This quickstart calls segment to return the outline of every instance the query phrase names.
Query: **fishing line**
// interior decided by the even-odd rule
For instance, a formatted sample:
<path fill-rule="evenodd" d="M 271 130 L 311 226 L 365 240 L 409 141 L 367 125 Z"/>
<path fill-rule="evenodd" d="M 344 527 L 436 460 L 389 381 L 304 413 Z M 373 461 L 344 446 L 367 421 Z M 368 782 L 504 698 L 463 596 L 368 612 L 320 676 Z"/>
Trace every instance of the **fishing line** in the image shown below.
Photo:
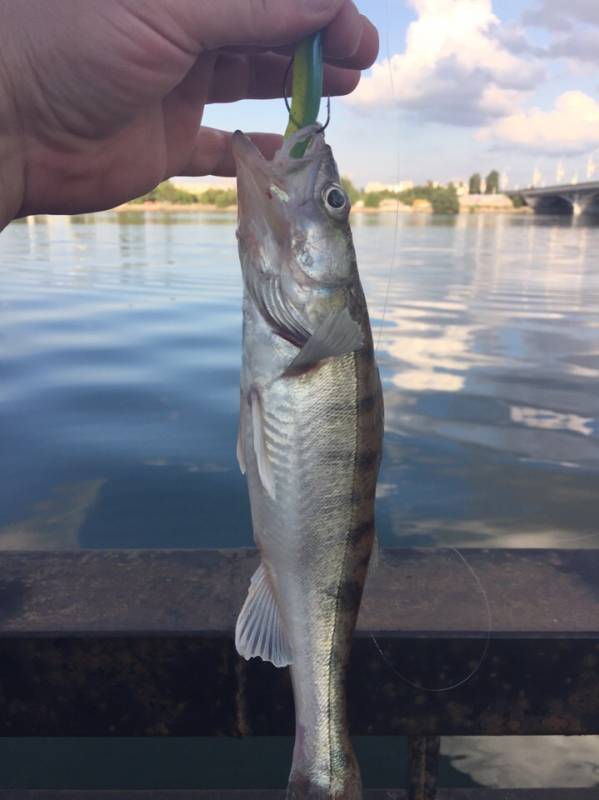
<path fill-rule="evenodd" d="M 387 18 L 390 23 L 386 28 L 386 51 L 392 102 L 396 115 L 395 119 L 396 139 L 397 144 L 395 169 L 396 185 L 399 186 L 400 172 L 400 113 L 399 108 L 396 104 L 395 86 L 391 61 L 390 34 L 391 22 L 392 20 L 390 2 L 386 0 Z M 382 316 L 376 338 L 376 350 L 379 350 L 388 307 L 393 274 L 395 269 L 398 245 L 399 225 L 399 209 L 400 201 L 398 196 L 396 202 L 395 220 L 391 261 L 385 290 Z"/>
<path fill-rule="evenodd" d="M 456 554 L 470 573 L 476 584 L 484 602 L 487 618 L 487 626 L 485 642 L 479 659 L 473 669 L 463 678 L 447 686 L 441 687 L 428 687 L 411 680 L 400 672 L 396 668 L 383 651 L 373 634 L 370 635 L 375 647 L 382 658 L 395 675 L 403 682 L 413 688 L 431 693 L 441 693 L 454 690 L 464 685 L 473 678 L 482 666 L 487 656 L 490 644 L 493 625 L 491 605 L 486 591 L 478 575 L 462 553 L 456 548 L 448 548 Z"/>
<path fill-rule="evenodd" d="M 464 685 L 478 672 L 485 660 L 489 649 L 493 624 L 491 607 L 487 593 L 478 575 L 462 553 L 456 548 L 450 548 L 458 557 L 470 573 L 476 584 L 485 604 L 487 619 L 487 629 L 485 642 L 479 660 L 473 669 L 463 679 L 445 687 L 425 687 L 414 682 L 399 672 L 384 653 L 374 635 L 369 635 L 380 656 L 397 677 L 413 688 L 432 693 L 440 693 L 456 689 Z M 397 147 L 396 152 L 396 186 L 399 187 L 400 179 L 401 154 L 400 149 L 400 109 L 396 102 L 395 86 L 391 59 L 390 32 L 392 16 L 390 2 L 386 0 L 387 18 L 390 22 L 386 29 L 386 51 L 392 102 L 396 115 L 395 122 Z M 400 200 L 398 195 L 396 199 L 396 207 L 391 261 L 385 290 L 382 316 L 376 338 L 376 349 L 379 350 L 388 307 L 393 276 L 396 266 L 399 235 L 399 210 Z"/>

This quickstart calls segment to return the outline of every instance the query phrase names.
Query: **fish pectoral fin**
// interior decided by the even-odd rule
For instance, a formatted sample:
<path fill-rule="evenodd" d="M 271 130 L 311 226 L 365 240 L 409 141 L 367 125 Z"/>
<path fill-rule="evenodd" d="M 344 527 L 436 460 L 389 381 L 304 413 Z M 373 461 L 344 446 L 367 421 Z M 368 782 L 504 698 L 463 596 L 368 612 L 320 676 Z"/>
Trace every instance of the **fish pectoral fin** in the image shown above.
<path fill-rule="evenodd" d="M 240 406 L 240 413 L 239 424 L 236 448 L 236 453 L 237 459 L 241 473 L 245 476 L 246 470 L 245 449 L 245 413 L 243 396 L 243 392 L 242 394 Z"/>
<path fill-rule="evenodd" d="M 241 426 L 240 426 L 237 437 L 236 454 L 237 459 L 241 473 L 245 475 L 246 471 L 246 467 L 245 458 L 242 441 Z"/>
<path fill-rule="evenodd" d="M 261 564 L 252 577 L 246 599 L 236 623 L 235 642 L 237 652 L 246 660 L 257 656 L 277 667 L 283 667 L 292 664 L 291 649 L 264 565 Z"/>
<path fill-rule="evenodd" d="M 302 373 L 327 358 L 345 355 L 361 348 L 364 343 L 364 337 L 360 326 L 350 315 L 349 311 L 347 306 L 340 311 L 331 313 L 321 322 L 294 359 L 283 373 L 283 377 L 290 377 Z"/>
<path fill-rule="evenodd" d="M 251 410 L 252 430 L 253 446 L 256 459 L 258 472 L 263 488 L 272 499 L 276 499 L 274 473 L 268 450 L 267 440 L 265 428 L 263 408 L 261 395 L 259 389 L 254 387 L 250 392 L 249 397 Z"/>

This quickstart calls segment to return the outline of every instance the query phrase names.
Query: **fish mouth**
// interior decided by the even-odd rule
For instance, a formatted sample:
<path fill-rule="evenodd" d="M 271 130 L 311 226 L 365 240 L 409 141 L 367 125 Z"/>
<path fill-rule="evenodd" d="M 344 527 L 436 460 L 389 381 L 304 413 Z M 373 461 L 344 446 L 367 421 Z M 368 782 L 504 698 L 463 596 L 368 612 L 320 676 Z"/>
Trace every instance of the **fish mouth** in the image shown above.
<path fill-rule="evenodd" d="M 328 149 L 325 143 L 323 129 L 318 125 L 311 125 L 301 129 L 286 139 L 271 161 L 267 160 L 249 137 L 239 130 L 233 134 L 232 147 L 237 173 L 239 216 L 241 222 L 248 214 L 254 217 L 261 212 L 276 228 L 281 225 L 281 217 L 287 217 L 287 210 L 291 205 L 299 206 L 306 199 L 313 196 L 313 189 L 323 156 Z M 297 143 L 307 140 L 308 142 L 304 155 L 297 158 L 290 154 Z"/>
<path fill-rule="evenodd" d="M 268 180 L 272 169 L 272 163 L 265 159 L 261 152 L 250 138 L 240 130 L 236 130 L 233 134 L 232 139 L 232 150 L 239 177 L 239 172 L 250 172 L 257 176 L 261 176 L 264 180 Z"/>
<path fill-rule="evenodd" d="M 234 132 L 232 138 L 232 151 L 237 166 L 245 164 L 259 170 L 264 170 L 264 165 L 270 165 L 271 169 L 280 170 L 281 166 L 288 167 L 294 165 L 300 167 L 320 155 L 326 148 L 324 137 L 324 129 L 318 124 L 313 124 L 300 129 L 290 136 L 284 139 L 282 145 L 276 152 L 271 162 L 267 160 L 249 137 L 240 130 Z M 308 140 L 306 149 L 303 155 L 299 157 L 292 156 L 291 152 L 295 145 Z"/>
<path fill-rule="evenodd" d="M 245 236 L 251 234 L 252 238 L 266 238 L 269 234 L 274 235 L 277 240 L 282 240 L 288 227 L 285 209 L 278 194 L 288 198 L 287 193 L 275 176 L 274 163 L 266 159 L 250 138 L 240 131 L 233 133 L 232 150 L 236 165 L 237 179 L 238 211 L 239 233 Z"/>
<path fill-rule="evenodd" d="M 316 123 L 300 129 L 288 137 L 284 138 L 281 148 L 274 154 L 273 163 L 278 164 L 284 164 L 288 167 L 295 164 L 300 168 L 312 160 L 321 156 L 326 147 L 324 136 L 324 129 L 320 124 Z M 297 144 L 307 141 L 307 145 L 304 154 L 298 157 L 290 155 Z"/>

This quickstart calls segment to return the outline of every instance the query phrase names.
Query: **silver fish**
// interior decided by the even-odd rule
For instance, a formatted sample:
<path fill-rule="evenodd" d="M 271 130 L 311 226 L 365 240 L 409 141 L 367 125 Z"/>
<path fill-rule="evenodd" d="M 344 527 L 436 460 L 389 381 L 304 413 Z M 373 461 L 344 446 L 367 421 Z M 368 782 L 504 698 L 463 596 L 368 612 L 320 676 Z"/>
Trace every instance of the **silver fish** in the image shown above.
<path fill-rule="evenodd" d="M 236 131 L 233 146 L 237 166 L 239 215 L 238 240 L 244 283 L 240 429 L 237 459 L 247 475 L 255 540 L 261 555 L 261 564 L 253 578 L 236 626 L 236 650 L 247 659 L 258 656 L 278 666 L 291 665 L 296 717 L 296 737 L 287 799 L 296 800 L 360 800 L 362 793 L 359 769 L 349 738 L 344 685 L 352 638 L 374 541 L 374 498 L 382 445 L 383 404 L 367 309 L 359 277 L 348 219 L 350 204 L 322 130 L 312 125 L 287 139 L 272 161 L 265 160 L 249 138 Z M 310 142 L 303 158 L 293 158 L 289 152 L 298 141 L 308 138 Z"/>

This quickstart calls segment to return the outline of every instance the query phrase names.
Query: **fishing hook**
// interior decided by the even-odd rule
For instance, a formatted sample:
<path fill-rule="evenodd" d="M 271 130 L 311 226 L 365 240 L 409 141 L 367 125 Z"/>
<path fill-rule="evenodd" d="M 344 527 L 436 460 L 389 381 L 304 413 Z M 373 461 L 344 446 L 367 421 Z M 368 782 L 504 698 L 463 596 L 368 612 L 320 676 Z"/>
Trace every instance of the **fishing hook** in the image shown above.
<path fill-rule="evenodd" d="M 290 59 L 285 72 L 283 84 L 283 97 L 290 119 L 299 130 L 304 126 L 301 126 L 294 117 L 288 100 L 287 89 L 288 81 L 293 63 L 293 59 Z M 325 131 L 329 124 L 331 119 L 331 98 L 329 94 L 327 97 L 327 118 L 324 125 L 320 125 L 316 133 L 321 133 Z"/>

